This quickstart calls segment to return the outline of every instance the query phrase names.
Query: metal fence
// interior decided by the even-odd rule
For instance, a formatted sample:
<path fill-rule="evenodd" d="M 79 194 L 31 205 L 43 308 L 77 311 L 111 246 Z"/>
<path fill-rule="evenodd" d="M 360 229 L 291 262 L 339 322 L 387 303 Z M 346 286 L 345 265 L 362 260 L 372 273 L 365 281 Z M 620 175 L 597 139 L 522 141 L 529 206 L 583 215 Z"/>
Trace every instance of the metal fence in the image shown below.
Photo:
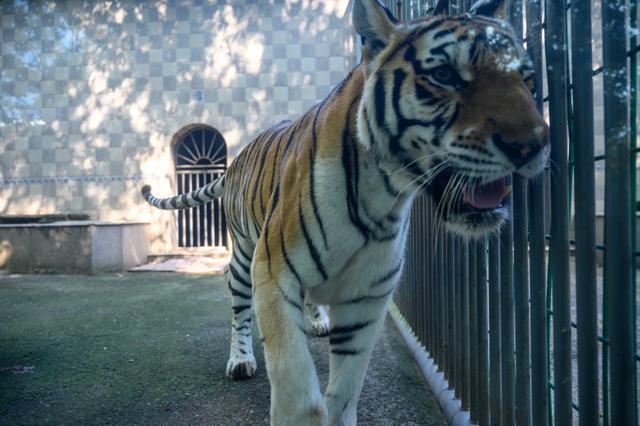
<path fill-rule="evenodd" d="M 511 21 L 535 63 L 539 87 L 544 87 L 537 96 L 538 106 L 549 120 L 552 151 L 550 165 L 544 177 L 529 183 L 513 175 L 513 193 L 509 202 L 513 218 L 498 235 L 477 241 L 464 241 L 434 226 L 434 204 L 425 195 L 417 199 L 412 214 L 405 272 L 394 301 L 444 375 L 474 422 L 483 425 L 637 425 L 637 362 L 640 358 L 636 344 L 636 269 L 638 253 L 636 232 L 637 102 L 638 0 L 586 1 L 547 0 L 517 1 L 510 2 Z M 404 21 L 428 14 L 435 1 L 389 0 L 385 4 Z M 464 13 L 472 2 L 452 0 L 449 6 L 451 13 Z M 596 204 L 603 209 L 602 231 L 596 213 Z"/>

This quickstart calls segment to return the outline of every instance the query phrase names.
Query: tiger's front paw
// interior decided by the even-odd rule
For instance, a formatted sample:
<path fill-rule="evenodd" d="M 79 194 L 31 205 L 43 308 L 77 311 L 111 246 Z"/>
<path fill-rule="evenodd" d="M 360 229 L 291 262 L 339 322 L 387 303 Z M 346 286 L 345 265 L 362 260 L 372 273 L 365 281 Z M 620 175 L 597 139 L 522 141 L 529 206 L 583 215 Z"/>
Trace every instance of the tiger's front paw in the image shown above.
<path fill-rule="evenodd" d="M 255 376 L 255 373 L 257 369 L 257 364 L 255 359 L 253 355 L 244 355 L 241 357 L 237 356 L 233 356 L 228 360 L 226 372 L 226 376 L 234 380 L 240 380 L 249 379 Z"/>
<path fill-rule="evenodd" d="M 327 318 L 319 321 L 312 321 L 311 323 L 311 327 L 313 331 L 314 334 L 319 337 L 324 337 L 328 336 L 329 332 L 329 319 Z"/>

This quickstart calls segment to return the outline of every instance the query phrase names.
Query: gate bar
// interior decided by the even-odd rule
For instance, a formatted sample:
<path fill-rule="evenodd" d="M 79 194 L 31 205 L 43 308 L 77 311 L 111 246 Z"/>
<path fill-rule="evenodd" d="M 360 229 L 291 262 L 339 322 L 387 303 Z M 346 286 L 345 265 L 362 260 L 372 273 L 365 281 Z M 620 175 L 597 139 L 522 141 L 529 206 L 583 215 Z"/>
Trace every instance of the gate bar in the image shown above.
<path fill-rule="evenodd" d="M 574 0 L 571 6 L 571 66 L 573 88 L 572 93 L 574 113 L 573 135 L 575 178 L 575 241 L 576 282 L 581 284 L 576 286 L 578 350 L 578 390 L 579 422 L 580 426 L 596 426 L 599 422 L 598 352 L 597 331 L 597 296 L 596 263 L 594 146 L 592 60 L 591 0 Z"/>
<path fill-rule="evenodd" d="M 605 229 L 607 253 L 604 272 L 609 288 L 609 306 L 610 324 L 616 324 L 609 329 L 610 349 L 610 393 L 611 425 L 635 424 L 634 375 L 633 327 L 635 320 L 632 315 L 633 307 L 631 275 L 632 258 L 631 253 L 630 195 L 629 190 L 630 167 L 629 130 L 628 86 L 626 48 L 626 24 L 625 19 L 626 5 L 624 0 L 607 0 L 602 3 L 603 40 L 605 150 L 606 154 L 605 167 Z"/>
<path fill-rule="evenodd" d="M 489 323 L 490 335 L 489 348 L 490 352 L 489 373 L 490 418 L 491 425 L 501 425 L 501 362 L 500 345 L 501 341 L 500 322 L 500 279 L 499 236 L 497 233 L 489 236 L 489 255 L 488 259 L 489 285 Z"/>
<path fill-rule="evenodd" d="M 568 207 L 567 108 L 567 77 L 565 59 L 565 1 L 546 1 L 546 31 L 545 44 L 547 64 L 547 81 L 549 89 L 549 111 L 552 172 L 551 177 L 551 227 L 550 258 L 553 270 L 553 307 L 554 407 L 555 425 L 572 425 L 571 327 L 570 296 L 568 227 L 569 217 Z"/>

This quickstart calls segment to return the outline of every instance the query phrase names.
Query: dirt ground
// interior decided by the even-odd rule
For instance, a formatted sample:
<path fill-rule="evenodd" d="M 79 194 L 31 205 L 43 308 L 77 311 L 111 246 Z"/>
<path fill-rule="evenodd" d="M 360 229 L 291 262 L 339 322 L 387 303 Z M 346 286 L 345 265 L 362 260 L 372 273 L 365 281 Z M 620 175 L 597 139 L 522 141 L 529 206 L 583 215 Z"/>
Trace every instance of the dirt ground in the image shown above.
<path fill-rule="evenodd" d="M 269 390 L 260 343 L 255 332 L 258 372 L 256 379 L 239 382 L 230 381 L 224 376 L 227 357 L 230 314 L 228 291 L 221 276 L 199 276 L 165 273 L 133 273 L 92 276 L 35 275 L 27 276 L 0 276 L 0 424 L 203 424 L 226 425 L 268 424 Z M 359 425 L 446 425 L 445 420 L 393 325 L 388 320 L 376 347 L 359 404 Z M 321 382 L 326 385 L 328 373 L 328 339 L 313 338 L 311 344 Z"/>

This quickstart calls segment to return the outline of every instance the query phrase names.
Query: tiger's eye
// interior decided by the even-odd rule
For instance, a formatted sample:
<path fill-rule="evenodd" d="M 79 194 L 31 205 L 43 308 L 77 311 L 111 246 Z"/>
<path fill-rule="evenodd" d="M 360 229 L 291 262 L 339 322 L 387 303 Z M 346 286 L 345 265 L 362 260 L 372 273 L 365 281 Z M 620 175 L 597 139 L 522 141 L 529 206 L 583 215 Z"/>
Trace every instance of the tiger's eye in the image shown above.
<path fill-rule="evenodd" d="M 440 67 L 434 71 L 434 75 L 438 80 L 445 81 L 449 80 L 451 76 L 451 70 L 447 67 Z"/>
<path fill-rule="evenodd" d="M 439 83 L 447 85 L 451 85 L 455 84 L 456 80 L 456 74 L 452 67 L 448 65 L 442 65 L 433 69 L 431 73 L 433 78 Z"/>

